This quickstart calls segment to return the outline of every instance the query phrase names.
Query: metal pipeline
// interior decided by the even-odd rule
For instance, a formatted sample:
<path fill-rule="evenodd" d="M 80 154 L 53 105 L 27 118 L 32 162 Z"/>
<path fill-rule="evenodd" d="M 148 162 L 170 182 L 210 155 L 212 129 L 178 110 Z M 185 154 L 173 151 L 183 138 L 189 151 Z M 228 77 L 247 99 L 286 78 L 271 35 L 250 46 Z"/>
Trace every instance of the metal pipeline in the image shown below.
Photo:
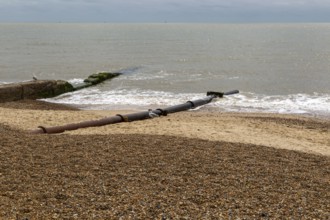
<path fill-rule="evenodd" d="M 110 124 L 114 124 L 124 122 L 130 122 L 138 120 L 143 120 L 148 119 L 159 116 L 165 116 L 168 114 L 177 112 L 184 111 L 198 107 L 209 103 L 215 98 L 221 98 L 225 95 L 230 95 L 235 94 L 240 92 L 237 90 L 227 92 L 223 93 L 219 92 L 207 92 L 207 96 L 205 98 L 186 102 L 186 103 L 161 109 L 158 109 L 140 112 L 122 115 L 119 114 L 114 116 L 109 117 L 98 120 L 84 121 L 84 122 L 69 124 L 61 126 L 48 127 L 40 126 L 35 130 L 33 130 L 29 133 L 34 134 L 50 134 L 61 133 L 65 131 L 75 130 L 77 129 L 91 127 L 102 126 Z"/>

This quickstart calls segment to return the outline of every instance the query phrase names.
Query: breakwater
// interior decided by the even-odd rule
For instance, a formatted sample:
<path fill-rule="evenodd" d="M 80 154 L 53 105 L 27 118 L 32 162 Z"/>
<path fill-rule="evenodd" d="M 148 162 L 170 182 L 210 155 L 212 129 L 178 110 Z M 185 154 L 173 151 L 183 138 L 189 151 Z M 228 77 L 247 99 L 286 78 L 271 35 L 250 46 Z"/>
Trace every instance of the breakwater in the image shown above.
<path fill-rule="evenodd" d="M 24 99 L 34 99 L 55 97 L 64 93 L 70 92 L 96 85 L 106 80 L 111 79 L 120 75 L 122 73 L 101 72 L 90 75 L 86 78 L 83 83 L 77 85 L 73 85 L 66 81 L 62 80 L 38 80 L 36 79 L 31 81 L 15 83 L 0 85 L 0 102 L 18 101 Z"/>

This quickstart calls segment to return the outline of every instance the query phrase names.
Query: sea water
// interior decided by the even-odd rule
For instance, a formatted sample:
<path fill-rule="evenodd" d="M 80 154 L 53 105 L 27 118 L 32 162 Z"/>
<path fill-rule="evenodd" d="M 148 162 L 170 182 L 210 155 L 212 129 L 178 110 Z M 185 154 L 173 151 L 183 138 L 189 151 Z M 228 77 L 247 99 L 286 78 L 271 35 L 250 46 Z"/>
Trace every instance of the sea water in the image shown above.
<path fill-rule="evenodd" d="M 31 80 L 33 75 L 40 79 L 62 79 L 73 83 L 78 83 L 91 74 L 100 71 L 122 72 L 123 75 L 99 85 L 45 100 L 50 102 L 63 103 L 77 106 L 83 109 L 128 109 L 133 110 L 154 107 L 165 107 L 204 97 L 207 91 L 228 91 L 234 89 L 240 90 L 240 94 L 229 96 L 201 108 L 201 110 L 246 112 L 269 112 L 303 114 L 330 117 L 330 24 L 172 24 L 168 23 L 158 24 L 67 24 L 26 23 L 22 24 L 0 24 L 0 83 L 6 83 Z"/>

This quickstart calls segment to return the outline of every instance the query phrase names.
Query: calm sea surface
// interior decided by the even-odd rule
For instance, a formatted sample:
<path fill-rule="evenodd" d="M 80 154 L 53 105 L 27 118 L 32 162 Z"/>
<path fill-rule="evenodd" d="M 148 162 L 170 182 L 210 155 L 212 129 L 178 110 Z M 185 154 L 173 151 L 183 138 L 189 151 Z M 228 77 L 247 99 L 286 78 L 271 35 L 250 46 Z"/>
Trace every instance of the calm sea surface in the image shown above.
<path fill-rule="evenodd" d="M 202 108 L 223 111 L 295 113 L 330 117 L 330 24 L 0 24 L 0 82 L 4 83 L 31 80 L 33 74 L 42 79 L 63 79 L 75 83 L 80 82 L 90 74 L 100 71 L 122 71 L 124 75 L 95 87 L 60 96 L 46 101 L 73 104 L 85 109 L 136 109 L 168 106 L 203 97 L 208 90 L 223 91 L 239 89 L 241 93 L 210 104 Z"/>

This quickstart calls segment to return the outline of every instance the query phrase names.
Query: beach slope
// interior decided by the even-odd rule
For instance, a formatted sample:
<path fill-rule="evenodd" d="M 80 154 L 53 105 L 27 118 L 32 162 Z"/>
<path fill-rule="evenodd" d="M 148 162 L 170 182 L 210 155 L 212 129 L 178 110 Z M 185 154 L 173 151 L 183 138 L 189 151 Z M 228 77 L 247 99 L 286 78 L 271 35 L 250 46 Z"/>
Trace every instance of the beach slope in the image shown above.
<path fill-rule="evenodd" d="M 215 219 L 243 218 L 272 219 L 289 217 L 311 219 L 329 219 L 330 181 L 330 125 L 329 121 L 288 115 L 221 113 L 194 111 L 178 113 L 154 119 L 78 130 L 56 135 L 32 135 L 27 133 L 40 125 L 51 126 L 103 118 L 117 113 L 106 111 L 78 111 L 66 106 L 32 101 L 0 104 L 0 137 L 1 141 L 0 154 L 0 218 L 9 219 L 89 218 L 104 219 L 118 218 L 157 219 L 196 218 Z"/>

